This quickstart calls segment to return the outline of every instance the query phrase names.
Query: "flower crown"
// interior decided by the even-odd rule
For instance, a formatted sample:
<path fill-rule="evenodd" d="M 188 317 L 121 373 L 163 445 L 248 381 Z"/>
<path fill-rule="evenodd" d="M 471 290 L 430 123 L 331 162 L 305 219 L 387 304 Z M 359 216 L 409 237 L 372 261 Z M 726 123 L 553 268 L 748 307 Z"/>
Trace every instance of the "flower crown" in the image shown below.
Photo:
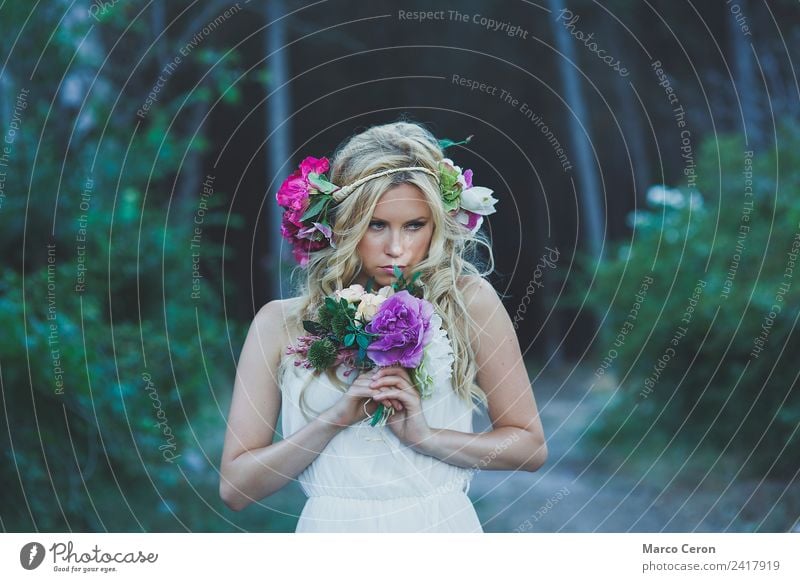
<path fill-rule="evenodd" d="M 370 180 L 397 172 L 417 171 L 427 173 L 436 179 L 446 212 L 454 215 L 455 219 L 473 234 L 481 227 L 484 216 L 495 213 L 494 205 L 498 200 L 492 197 L 492 189 L 472 185 L 472 170 L 463 170 L 447 157 L 438 163 L 438 172 L 425 167 L 415 166 L 388 169 L 365 176 L 348 185 L 338 186 L 330 182 L 326 175 L 330 168 L 328 158 L 306 157 L 300 164 L 299 168 L 282 183 L 276 195 L 278 204 L 284 209 L 281 226 L 281 235 L 291 243 L 294 259 L 303 267 L 307 266 L 310 254 L 330 246 L 335 248 L 328 214 L 331 208 L 342 201 L 356 189 Z M 454 142 L 448 139 L 438 140 L 439 145 L 443 151 L 449 146 L 467 144 L 471 140 L 470 136 L 461 142 Z"/>

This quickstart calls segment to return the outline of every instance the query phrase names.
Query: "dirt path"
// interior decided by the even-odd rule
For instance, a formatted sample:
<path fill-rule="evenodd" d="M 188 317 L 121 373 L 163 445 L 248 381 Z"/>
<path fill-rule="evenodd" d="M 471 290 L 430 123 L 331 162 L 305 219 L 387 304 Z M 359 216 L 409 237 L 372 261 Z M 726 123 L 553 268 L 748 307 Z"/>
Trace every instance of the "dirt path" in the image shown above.
<path fill-rule="evenodd" d="M 534 388 L 548 442 L 549 458 L 546 466 L 536 473 L 495 471 L 479 471 L 474 476 L 469 492 L 486 532 L 676 532 L 695 531 L 700 532 L 797 531 L 800 512 L 800 484 L 735 479 L 736 465 L 722 460 L 710 474 L 707 463 L 697 460 L 684 464 L 688 457 L 668 448 L 657 462 L 661 452 L 641 451 L 628 459 L 579 439 L 583 431 L 595 420 L 613 392 L 609 387 L 589 393 L 594 377 L 588 370 L 579 369 L 570 376 L 570 367 L 535 381 Z M 475 422 L 475 430 L 488 430 L 488 418 L 482 417 Z"/>

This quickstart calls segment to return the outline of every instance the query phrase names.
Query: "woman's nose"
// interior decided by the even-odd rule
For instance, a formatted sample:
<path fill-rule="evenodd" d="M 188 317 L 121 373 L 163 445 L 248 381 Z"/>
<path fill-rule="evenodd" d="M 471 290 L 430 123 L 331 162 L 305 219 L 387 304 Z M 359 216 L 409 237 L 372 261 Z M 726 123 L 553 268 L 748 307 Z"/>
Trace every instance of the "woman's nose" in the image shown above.
<path fill-rule="evenodd" d="M 401 256 L 403 247 L 402 246 L 401 234 L 399 232 L 395 232 L 390 235 L 389 240 L 387 244 L 387 254 L 391 256 Z"/>

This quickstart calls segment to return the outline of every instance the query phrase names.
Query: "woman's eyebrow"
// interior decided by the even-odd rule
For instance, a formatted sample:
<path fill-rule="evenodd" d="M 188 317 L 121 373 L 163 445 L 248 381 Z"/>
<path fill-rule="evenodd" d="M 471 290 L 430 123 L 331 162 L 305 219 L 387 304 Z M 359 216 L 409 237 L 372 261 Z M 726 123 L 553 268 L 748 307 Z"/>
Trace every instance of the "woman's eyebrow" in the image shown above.
<path fill-rule="evenodd" d="M 406 224 L 412 222 L 420 221 L 424 220 L 428 220 L 428 217 L 422 216 L 417 218 L 406 221 Z M 385 222 L 390 222 L 386 220 L 381 218 L 375 217 L 373 217 L 372 221 Z"/>

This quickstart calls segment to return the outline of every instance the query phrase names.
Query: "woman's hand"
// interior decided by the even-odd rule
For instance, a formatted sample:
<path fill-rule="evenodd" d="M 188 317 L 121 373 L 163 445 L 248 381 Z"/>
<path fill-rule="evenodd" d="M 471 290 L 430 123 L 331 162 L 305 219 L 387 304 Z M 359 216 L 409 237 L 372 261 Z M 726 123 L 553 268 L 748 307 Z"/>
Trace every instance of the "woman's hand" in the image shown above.
<path fill-rule="evenodd" d="M 386 404 L 393 401 L 394 413 L 387 419 L 387 425 L 404 444 L 413 447 L 417 446 L 431 436 L 432 431 L 425 420 L 422 410 L 420 394 L 415 387 L 406 369 L 399 365 L 379 369 L 372 377 L 371 387 L 378 390 L 373 396 L 373 400 Z"/>
<path fill-rule="evenodd" d="M 371 386 L 371 381 L 376 373 L 375 369 L 364 372 L 360 372 L 354 381 L 336 403 L 321 415 L 324 420 L 344 428 L 373 415 L 378 407 L 378 402 L 373 401 L 372 397 L 379 391 Z M 392 406 L 396 410 L 402 407 L 396 399 L 387 399 L 383 401 L 384 406 Z"/>
<path fill-rule="evenodd" d="M 369 385 L 376 370 L 365 371 L 360 373 L 338 401 L 321 415 L 323 419 L 331 423 L 342 427 L 346 427 L 366 418 L 374 412 L 378 405 L 370 400 L 375 392 Z"/>

